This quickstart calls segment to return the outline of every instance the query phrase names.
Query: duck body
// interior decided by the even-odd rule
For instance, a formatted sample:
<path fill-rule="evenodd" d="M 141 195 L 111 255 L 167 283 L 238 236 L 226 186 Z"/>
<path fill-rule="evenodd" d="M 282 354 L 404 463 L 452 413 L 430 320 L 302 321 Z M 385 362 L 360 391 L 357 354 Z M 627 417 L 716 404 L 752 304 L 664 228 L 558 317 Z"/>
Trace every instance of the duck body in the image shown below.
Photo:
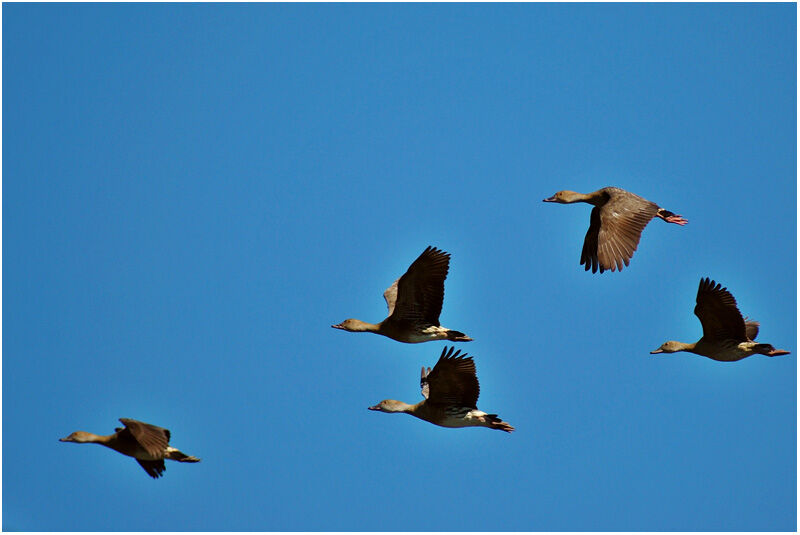
<path fill-rule="evenodd" d="M 660 207 L 656 204 L 628 191 L 615 187 L 606 187 L 586 195 L 565 189 L 542 201 L 564 204 L 582 202 L 594 205 L 590 218 L 590 225 L 585 238 L 581 254 L 580 264 L 585 266 L 586 271 L 591 269 L 592 273 L 619 270 L 628 265 L 637 247 L 643 230 L 654 217 L 658 217 L 666 222 L 685 225 L 688 221 L 682 217 Z"/>
<path fill-rule="evenodd" d="M 440 326 L 439 320 L 444 296 L 444 284 L 449 268 L 450 254 L 430 246 L 411 264 L 405 274 L 395 281 L 384 293 L 389 315 L 384 321 L 374 324 L 355 319 L 348 319 L 331 327 L 351 332 L 369 332 L 385 336 L 404 343 L 420 343 L 437 340 L 448 340 L 456 342 L 473 341 L 462 332 Z"/>
<path fill-rule="evenodd" d="M 710 359 L 723 362 L 734 362 L 753 355 L 759 354 L 767 356 L 775 356 L 790 353 L 777 350 L 770 344 L 762 344 L 750 340 L 738 343 L 734 340 L 728 340 L 721 342 L 709 343 L 702 339 L 696 345 L 693 353 L 710 358 Z"/>
<path fill-rule="evenodd" d="M 170 439 L 170 430 L 128 418 L 119 418 L 125 427 L 116 429 L 114 434 L 108 435 L 98 435 L 82 431 L 76 431 L 64 438 L 58 440 L 62 442 L 89 443 L 99 444 L 114 450 L 124 455 L 135 458 L 149 476 L 156 478 L 160 477 L 165 470 L 164 459 L 182 462 L 200 462 L 199 458 L 187 455 L 168 444 Z"/>
<path fill-rule="evenodd" d="M 381 323 L 379 329 L 375 332 L 404 343 L 420 343 L 438 340 L 463 341 L 470 341 L 473 340 L 461 332 L 436 325 L 430 325 L 412 324 L 408 322 L 400 321 L 392 321 L 388 319 Z"/>
<path fill-rule="evenodd" d="M 753 355 L 759 354 L 771 357 L 788 354 L 788 351 L 776 350 L 772 345 L 760 343 L 751 340 L 740 342 L 730 339 L 711 341 L 701 338 L 697 343 L 685 343 L 673 341 L 667 342 L 650 354 L 682 352 L 688 352 L 720 362 L 734 362 Z"/>
<path fill-rule="evenodd" d="M 733 362 L 757 354 L 773 357 L 790 354 L 789 351 L 775 349 L 771 344 L 754 342 L 759 330 L 759 322 L 749 321 L 742 317 L 735 300 L 728 290 L 708 277 L 700 280 L 696 300 L 695 314 L 699 318 L 703 327 L 703 336 L 696 343 L 686 343 L 675 341 L 667 341 L 650 354 L 689 352 L 721 362 Z"/>
<path fill-rule="evenodd" d="M 460 351 L 445 347 L 437 363 L 432 370 L 423 367 L 421 375 L 421 387 L 424 400 L 413 405 L 401 401 L 386 399 L 368 409 L 388 413 L 405 413 L 442 427 L 452 428 L 473 427 L 484 427 L 510 432 L 514 431 L 514 427 L 503 421 L 495 414 L 489 414 L 477 409 L 476 404 L 479 394 L 479 386 L 472 357 L 460 356 Z"/>
<path fill-rule="evenodd" d="M 432 403 L 425 400 L 415 405 L 409 410 L 408 414 L 442 427 L 451 428 L 474 427 L 488 427 L 511 432 L 514 428 L 499 419 L 496 415 L 492 415 L 474 408 L 459 406 L 450 406 Z"/>
<path fill-rule="evenodd" d="M 420 323 L 414 323 L 390 317 L 377 324 L 372 324 L 355 319 L 350 319 L 331 327 L 352 332 L 370 332 L 382 335 L 404 343 L 419 343 L 437 340 L 466 341 L 472 341 L 472 339 L 461 332 L 436 325 L 427 325 Z"/>

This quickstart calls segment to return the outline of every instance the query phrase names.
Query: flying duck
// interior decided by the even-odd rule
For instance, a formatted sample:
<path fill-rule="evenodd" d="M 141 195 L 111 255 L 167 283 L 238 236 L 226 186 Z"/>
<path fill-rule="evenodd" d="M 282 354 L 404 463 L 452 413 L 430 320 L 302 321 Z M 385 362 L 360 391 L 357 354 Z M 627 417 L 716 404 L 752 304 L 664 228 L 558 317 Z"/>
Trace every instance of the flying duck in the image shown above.
<path fill-rule="evenodd" d="M 700 282 L 696 298 L 695 314 L 699 319 L 703 328 L 703 336 L 695 343 L 685 343 L 674 341 L 667 341 L 650 354 L 669 353 L 685 351 L 704 356 L 714 360 L 728 362 L 740 360 L 754 354 L 762 354 L 770 357 L 790 354 L 789 351 L 775 349 L 771 344 L 754 342 L 759 330 L 759 323 L 754 321 L 746 321 L 738 310 L 736 301 L 728 290 L 709 278 L 703 278 Z"/>
<path fill-rule="evenodd" d="M 116 428 L 114 434 L 102 436 L 82 431 L 76 431 L 64 438 L 58 439 L 62 442 L 94 443 L 103 445 L 125 455 L 135 458 L 148 475 L 154 478 L 160 477 L 165 470 L 164 458 L 180 462 L 200 462 L 199 458 L 187 455 L 169 445 L 170 433 L 168 429 L 126 418 L 119 418 L 120 422 L 126 427 Z"/>
<path fill-rule="evenodd" d="M 414 405 L 410 405 L 401 401 L 386 399 L 368 409 L 389 413 L 406 413 L 440 426 L 453 428 L 478 426 L 510 432 L 514 431 L 514 427 L 502 420 L 495 414 L 488 414 L 477 409 L 476 405 L 480 389 L 475 367 L 472 357 L 468 357 L 464 354 L 460 356 L 460 350 L 454 352 L 454 347 L 445 347 L 434 369 L 422 367 L 420 384 L 424 400 Z"/>
<path fill-rule="evenodd" d="M 377 325 L 350 318 L 332 327 L 352 332 L 371 332 L 383 335 L 398 341 L 408 343 L 418 343 L 436 340 L 445 340 L 461 342 L 472 341 L 470 337 L 461 332 L 440 326 L 439 320 L 444 294 L 444 283 L 449 267 L 450 254 L 429 245 L 401 277 L 394 282 L 383 294 L 388 307 L 388 317 Z"/>
<path fill-rule="evenodd" d="M 606 187 L 592 193 L 584 194 L 566 190 L 558 192 L 553 196 L 542 201 L 566 204 L 582 202 L 594 205 L 590 218 L 590 225 L 584 240 L 580 263 L 595 274 L 599 269 L 601 274 L 606 270 L 623 270 L 623 264 L 627 266 L 636 249 L 643 229 L 655 216 L 667 222 L 682 225 L 689 222 L 681 216 L 674 214 L 639 196 L 617 187 Z"/>

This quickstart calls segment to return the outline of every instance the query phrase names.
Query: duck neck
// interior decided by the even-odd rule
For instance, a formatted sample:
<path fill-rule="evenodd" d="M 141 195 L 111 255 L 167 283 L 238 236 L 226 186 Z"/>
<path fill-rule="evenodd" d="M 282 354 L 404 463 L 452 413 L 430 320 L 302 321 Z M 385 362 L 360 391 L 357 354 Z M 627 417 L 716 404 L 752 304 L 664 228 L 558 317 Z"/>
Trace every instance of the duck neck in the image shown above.
<path fill-rule="evenodd" d="M 568 204 L 582 202 L 595 205 L 600 203 L 601 191 L 595 192 L 588 194 L 583 194 L 583 193 L 568 191 L 570 192 L 565 192 L 563 203 Z"/>
<path fill-rule="evenodd" d="M 374 324 L 366 322 L 359 320 L 355 320 L 351 326 L 350 330 L 354 332 L 372 332 L 374 333 L 380 331 L 381 324 Z"/>
<path fill-rule="evenodd" d="M 412 405 L 404 403 L 404 407 L 402 412 L 412 414 L 416 414 L 424 411 L 426 400 L 423 400 L 418 403 Z"/>
<path fill-rule="evenodd" d="M 418 403 L 413 405 L 408 405 L 403 412 L 404 412 L 418 418 L 438 425 L 438 418 L 440 414 L 430 406 L 427 404 L 427 400 L 423 400 Z"/>
<path fill-rule="evenodd" d="M 678 348 L 676 351 L 684 351 L 688 352 L 697 353 L 696 349 L 697 343 L 687 343 L 677 342 Z"/>
<path fill-rule="evenodd" d="M 116 434 L 103 436 L 104 435 L 98 435 L 91 433 L 86 433 L 79 443 L 91 443 L 104 445 L 108 446 L 113 440 Z"/>
<path fill-rule="evenodd" d="M 608 193 L 603 189 L 587 194 L 578 194 L 581 198 L 574 202 L 583 202 L 597 206 L 601 206 L 607 202 L 609 198 Z"/>

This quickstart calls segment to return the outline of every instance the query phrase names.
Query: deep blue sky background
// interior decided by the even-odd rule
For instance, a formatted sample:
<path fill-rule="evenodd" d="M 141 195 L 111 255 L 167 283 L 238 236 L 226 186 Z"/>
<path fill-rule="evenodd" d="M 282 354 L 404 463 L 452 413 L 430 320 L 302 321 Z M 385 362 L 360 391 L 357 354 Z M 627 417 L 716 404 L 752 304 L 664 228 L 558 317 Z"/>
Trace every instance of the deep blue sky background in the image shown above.
<path fill-rule="evenodd" d="M 795 530 L 796 515 L 796 6 L 792 4 L 453 5 L 191 5 L 5 4 L 3 20 L 3 529 L 36 530 Z M 408 345 L 373 335 L 344 333 L 328 327 L 349 317 L 379 322 L 386 314 L 381 293 L 429 243 L 453 254 L 441 324 L 469 333 L 482 389 L 478 405 L 518 427 L 513 435 L 482 429 L 442 429 L 410 417 L 369 412 L 366 407 L 385 398 L 419 401 L 419 367 L 434 364 L 444 343 Z M 609 184 L 629 189 L 690 220 L 686 228 L 655 221 L 647 228 L 631 266 L 621 273 L 587 274 L 577 262 L 591 207 L 547 205 L 540 200 L 563 188 L 589 192 Z M 653 358 L 648 352 L 669 339 L 695 341 L 703 331 L 692 312 L 698 280 L 708 275 L 730 288 L 744 313 L 762 322 L 760 338 L 794 354 L 723 364 L 687 354 Z M 58 443 L 74 429 L 110 434 L 122 416 L 171 428 L 173 445 L 204 460 L 196 465 L 169 463 L 164 478 L 153 482 L 133 460 L 97 446 Z"/>

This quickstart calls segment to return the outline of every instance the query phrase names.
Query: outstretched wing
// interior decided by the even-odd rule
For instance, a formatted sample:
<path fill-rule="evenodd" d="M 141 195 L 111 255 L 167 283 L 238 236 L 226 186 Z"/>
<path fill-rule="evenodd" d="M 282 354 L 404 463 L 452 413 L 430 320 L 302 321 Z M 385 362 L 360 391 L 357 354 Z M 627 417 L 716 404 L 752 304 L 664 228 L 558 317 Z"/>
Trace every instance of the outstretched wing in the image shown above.
<path fill-rule="evenodd" d="M 593 274 L 599 266 L 601 273 L 607 270 L 622 270 L 623 266 L 627 266 L 637 247 L 643 230 L 658 212 L 658 205 L 627 191 L 607 188 L 609 199 L 604 205 L 593 208 L 589 228 L 585 239 L 581 262 L 586 265 L 586 271 L 591 267 Z"/>
<path fill-rule="evenodd" d="M 465 354 L 460 357 L 461 351 L 455 351 L 455 347 L 445 347 L 436 365 L 422 379 L 423 396 L 427 393 L 427 399 L 432 403 L 454 406 L 476 408 L 480 390 L 473 359 Z"/>
<path fill-rule="evenodd" d="M 120 418 L 119 420 L 126 428 L 119 433 L 128 432 L 149 454 L 156 458 L 163 457 L 168 446 L 170 438 L 170 431 L 164 428 L 126 418 Z"/>
<path fill-rule="evenodd" d="M 600 218 L 600 207 L 594 207 L 591 212 L 590 219 L 590 225 L 586 234 L 582 250 L 580 264 L 585 266 L 585 271 L 592 270 L 592 273 L 596 273 L 599 266 L 601 274 L 607 268 L 600 266 L 598 258 L 598 237 L 601 225 Z"/>
<path fill-rule="evenodd" d="M 444 295 L 444 282 L 448 272 L 450 255 L 429 245 L 418 258 L 411 264 L 406 273 L 387 289 L 384 295 L 390 310 L 390 317 L 395 321 L 400 321 L 415 324 L 434 325 L 438 326 Z"/>
<path fill-rule="evenodd" d="M 703 338 L 710 341 L 715 340 L 726 340 L 747 341 L 747 336 L 745 323 L 734 298 L 728 290 L 709 278 L 705 278 L 700 281 L 696 299 L 695 315 L 699 318 L 703 328 Z"/>

